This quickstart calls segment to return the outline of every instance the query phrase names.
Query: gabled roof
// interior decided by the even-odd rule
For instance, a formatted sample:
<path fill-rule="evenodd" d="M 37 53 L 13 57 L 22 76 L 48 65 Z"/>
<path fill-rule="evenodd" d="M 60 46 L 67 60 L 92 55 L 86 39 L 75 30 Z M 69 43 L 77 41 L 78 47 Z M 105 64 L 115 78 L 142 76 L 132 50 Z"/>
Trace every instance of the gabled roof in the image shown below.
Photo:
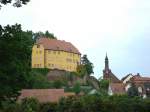
<path fill-rule="evenodd" d="M 123 81 L 128 77 L 131 75 L 134 76 L 131 74 L 129 74 L 127 75 L 121 79 Z"/>
<path fill-rule="evenodd" d="M 40 38 L 39 38 L 36 43 L 37 44 L 42 44 L 44 47 L 44 49 L 55 50 L 57 50 L 69 52 L 79 54 L 81 54 L 76 47 L 69 42 L 64 41 L 55 39 L 51 39 L 44 37 Z"/>
<path fill-rule="evenodd" d="M 18 99 L 19 101 L 25 98 L 29 98 L 31 97 L 36 98 L 40 102 L 44 103 L 42 102 L 58 102 L 60 98 L 70 96 L 76 95 L 73 93 L 66 93 L 65 94 L 64 89 L 23 89 L 21 92 L 21 94 Z"/>
<path fill-rule="evenodd" d="M 114 83 L 121 83 L 121 81 L 111 72 L 110 74 L 111 82 Z"/>
<path fill-rule="evenodd" d="M 125 85 L 122 83 L 111 83 L 109 86 L 111 89 L 114 95 L 115 94 L 124 94 L 125 92 Z"/>

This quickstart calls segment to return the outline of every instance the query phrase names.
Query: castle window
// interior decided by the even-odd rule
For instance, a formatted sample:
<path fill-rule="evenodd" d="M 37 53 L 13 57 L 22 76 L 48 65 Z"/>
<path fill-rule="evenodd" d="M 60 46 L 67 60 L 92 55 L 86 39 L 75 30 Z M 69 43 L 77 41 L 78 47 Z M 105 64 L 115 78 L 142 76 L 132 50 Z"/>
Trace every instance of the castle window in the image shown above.
<path fill-rule="evenodd" d="M 58 54 L 60 54 L 60 51 L 58 51 Z"/>

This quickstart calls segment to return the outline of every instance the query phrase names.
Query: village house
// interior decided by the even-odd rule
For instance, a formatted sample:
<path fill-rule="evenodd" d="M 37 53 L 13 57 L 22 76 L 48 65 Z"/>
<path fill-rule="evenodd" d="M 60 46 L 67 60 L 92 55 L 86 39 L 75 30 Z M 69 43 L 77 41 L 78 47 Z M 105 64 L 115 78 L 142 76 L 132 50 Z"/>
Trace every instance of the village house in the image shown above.
<path fill-rule="evenodd" d="M 125 84 L 125 89 L 127 93 L 128 89 L 132 86 L 133 83 L 135 85 L 138 90 L 139 95 L 143 97 L 143 98 L 148 97 L 150 97 L 150 77 L 144 77 L 140 76 L 139 72 L 137 75 L 132 75 L 132 78 L 130 75 L 130 79 L 128 74 L 123 80 L 124 83 L 125 79 L 127 81 L 123 84 Z"/>

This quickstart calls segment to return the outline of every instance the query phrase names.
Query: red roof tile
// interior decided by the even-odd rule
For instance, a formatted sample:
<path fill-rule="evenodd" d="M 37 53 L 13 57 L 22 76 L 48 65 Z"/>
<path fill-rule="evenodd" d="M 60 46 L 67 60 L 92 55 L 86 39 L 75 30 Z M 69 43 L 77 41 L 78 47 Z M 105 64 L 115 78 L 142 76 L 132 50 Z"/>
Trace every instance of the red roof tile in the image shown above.
<path fill-rule="evenodd" d="M 56 50 L 67 51 L 65 52 L 70 52 L 78 54 L 81 54 L 76 47 L 69 42 L 64 41 L 55 39 L 43 38 L 45 37 L 41 38 L 38 40 L 37 39 L 37 44 L 42 44 L 44 47 L 44 49 Z"/>
<path fill-rule="evenodd" d="M 133 76 L 131 80 L 134 82 L 144 82 L 142 83 L 146 82 L 150 82 L 150 77 L 143 77 L 135 75 L 136 76 Z"/>

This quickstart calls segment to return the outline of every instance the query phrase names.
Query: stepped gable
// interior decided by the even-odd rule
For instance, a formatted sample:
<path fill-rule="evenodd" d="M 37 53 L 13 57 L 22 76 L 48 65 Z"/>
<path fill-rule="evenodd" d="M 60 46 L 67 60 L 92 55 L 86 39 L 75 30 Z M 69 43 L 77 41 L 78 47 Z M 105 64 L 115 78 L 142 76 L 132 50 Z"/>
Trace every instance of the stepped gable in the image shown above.
<path fill-rule="evenodd" d="M 40 38 L 39 38 L 36 43 L 38 44 L 42 44 L 44 47 L 44 49 L 52 50 L 56 50 L 59 51 L 57 50 L 64 51 L 78 54 L 81 54 L 77 48 L 69 42 L 63 41 L 64 40 L 51 39 L 44 37 Z"/>
<path fill-rule="evenodd" d="M 109 80 L 111 83 L 120 83 L 121 81 L 112 73 L 110 68 L 109 67 L 109 61 L 106 53 L 105 62 L 105 67 L 103 71 L 103 79 Z"/>

